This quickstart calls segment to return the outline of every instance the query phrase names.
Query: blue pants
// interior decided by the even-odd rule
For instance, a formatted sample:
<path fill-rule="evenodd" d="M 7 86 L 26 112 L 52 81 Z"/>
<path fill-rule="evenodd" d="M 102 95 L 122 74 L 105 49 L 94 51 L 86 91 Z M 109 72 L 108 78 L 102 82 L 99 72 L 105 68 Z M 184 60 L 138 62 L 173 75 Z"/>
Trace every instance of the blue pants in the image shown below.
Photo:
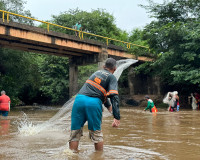
<path fill-rule="evenodd" d="M 9 116 L 8 115 L 8 112 L 10 111 L 0 111 L 0 115 L 1 115 L 5 117 Z"/>
<path fill-rule="evenodd" d="M 178 104 L 177 107 L 177 111 L 179 111 L 180 106 Z"/>
<path fill-rule="evenodd" d="M 78 94 L 75 99 L 75 101 L 72 109 L 71 118 L 71 130 L 76 130 L 81 129 L 84 125 L 87 120 L 88 122 L 88 129 L 93 131 L 97 130 L 101 130 L 102 114 L 102 102 L 99 98 L 95 97 L 89 97 L 84 95 Z"/>

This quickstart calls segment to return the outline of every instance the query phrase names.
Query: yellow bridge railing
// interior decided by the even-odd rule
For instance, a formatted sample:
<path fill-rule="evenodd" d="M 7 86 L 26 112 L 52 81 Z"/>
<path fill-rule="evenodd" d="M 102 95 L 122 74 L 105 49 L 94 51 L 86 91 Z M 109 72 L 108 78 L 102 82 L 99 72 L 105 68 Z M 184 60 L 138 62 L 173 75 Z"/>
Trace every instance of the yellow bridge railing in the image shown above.
<path fill-rule="evenodd" d="M 110 41 L 120 42 L 124 44 L 126 44 L 128 49 L 132 47 L 130 46 L 135 46 L 148 49 L 148 51 L 150 51 L 149 47 L 144 46 L 123 41 L 103 36 L 90 33 L 78 30 L 72 28 L 66 27 L 59 25 L 48 22 L 47 22 L 40 20 L 34 18 L 28 17 L 21 15 L 6 11 L 2 10 L 0 10 L 1 13 L 2 11 L 2 16 L 3 22 L 7 21 L 8 24 L 9 22 L 9 16 L 12 15 L 28 19 L 39 22 L 46 24 L 47 24 L 47 29 L 49 33 L 49 29 L 50 25 L 62 28 L 69 30 L 78 32 L 79 34 L 79 38 L 82 39 L 83 39 L 83 35 L 85 34 L 101 38 L 106 40 L 107 46 L 110 39 Z"/>

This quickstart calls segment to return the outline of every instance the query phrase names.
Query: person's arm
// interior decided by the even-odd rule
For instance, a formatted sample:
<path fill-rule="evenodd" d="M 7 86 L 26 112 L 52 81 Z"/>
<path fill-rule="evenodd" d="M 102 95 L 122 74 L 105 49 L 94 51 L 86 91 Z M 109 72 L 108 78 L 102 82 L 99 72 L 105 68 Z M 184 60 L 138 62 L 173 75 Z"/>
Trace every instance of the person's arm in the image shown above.
<path fill-rule="evenodd" d="M 111 101 L 113 113 L 114 119 L 112 125 L 114 127 L 118 127 L 120 123 L 120 117 L 119 102 L 118 87 L 118 85 L 116 77 L 113 75 L 112 74 L 109 78 L 111 79 L 109 79 L 109 83 L 107 97 L 109 97 Z"/>
<path fill-rule="evenodd" d="M 112 110 L 112 106 L 108 98 L 106 98 L 106 103 L 105 101 L 104 105 L 108 110 L 111 114 Z"/>
<path fill-rule="evenodd" d="M 145 111 L 149 109 L 150 107 L 150 102 L 148 100 L 147 107 L 143 110 Z"/>
<path fill-rule="evenodd" d="M 113 95 L 115 96 L 110 97 L 112 105 L 113 115 L 115 119 L 120 120 L 120 116 L 119 105 L 119 96 L 117 95 Z"/>

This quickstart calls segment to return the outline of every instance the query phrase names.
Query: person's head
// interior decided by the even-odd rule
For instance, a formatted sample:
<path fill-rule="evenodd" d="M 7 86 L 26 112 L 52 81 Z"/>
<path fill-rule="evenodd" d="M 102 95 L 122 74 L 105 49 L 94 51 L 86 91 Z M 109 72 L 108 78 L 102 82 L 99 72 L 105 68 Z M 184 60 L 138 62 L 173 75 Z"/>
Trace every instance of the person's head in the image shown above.
<path fill-rule="evenodd" d="M 108 70 L 112 73 L 114 73 L 114 72 L 116 69 L 116 60 L 112 58 L 108 58 L 105 63 L 104 68 Z"/>
<path fill-rule="evenodd" d="M 174 91 L 174 95 L 178 95 L 178 91 Z"/>
<path fill-rule="evenodd" d="M 149 101 L 148 100 L 150 99 L 148 95 L 145 95 L 145 100 Z"/>
<path fill-rule="evenodd" d="M 3 89 L 1 92 L 1 95 L 5 95 L 6 93 Z"/>
<path fill-rule="evenodd" d="M 78 25 L 79 24 L 82 22 L 78 21 Z"/>

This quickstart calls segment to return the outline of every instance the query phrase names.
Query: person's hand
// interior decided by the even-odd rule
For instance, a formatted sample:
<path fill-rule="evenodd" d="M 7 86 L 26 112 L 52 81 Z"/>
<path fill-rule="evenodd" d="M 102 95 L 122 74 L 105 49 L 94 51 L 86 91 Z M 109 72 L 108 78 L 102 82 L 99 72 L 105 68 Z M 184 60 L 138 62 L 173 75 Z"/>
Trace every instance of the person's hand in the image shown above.
<path fill-rule="evenodd" d="M 108 110 L 111 114 L 112 110 L 112 106 L 110 106 L 109 108 L 108 106 Z"/>
<path fill-rule="evenodd" d="M 120 123 L 120 120 L 118 120 L 114 118 L 112 125 L 112 127 L 118 127 Z"/>

